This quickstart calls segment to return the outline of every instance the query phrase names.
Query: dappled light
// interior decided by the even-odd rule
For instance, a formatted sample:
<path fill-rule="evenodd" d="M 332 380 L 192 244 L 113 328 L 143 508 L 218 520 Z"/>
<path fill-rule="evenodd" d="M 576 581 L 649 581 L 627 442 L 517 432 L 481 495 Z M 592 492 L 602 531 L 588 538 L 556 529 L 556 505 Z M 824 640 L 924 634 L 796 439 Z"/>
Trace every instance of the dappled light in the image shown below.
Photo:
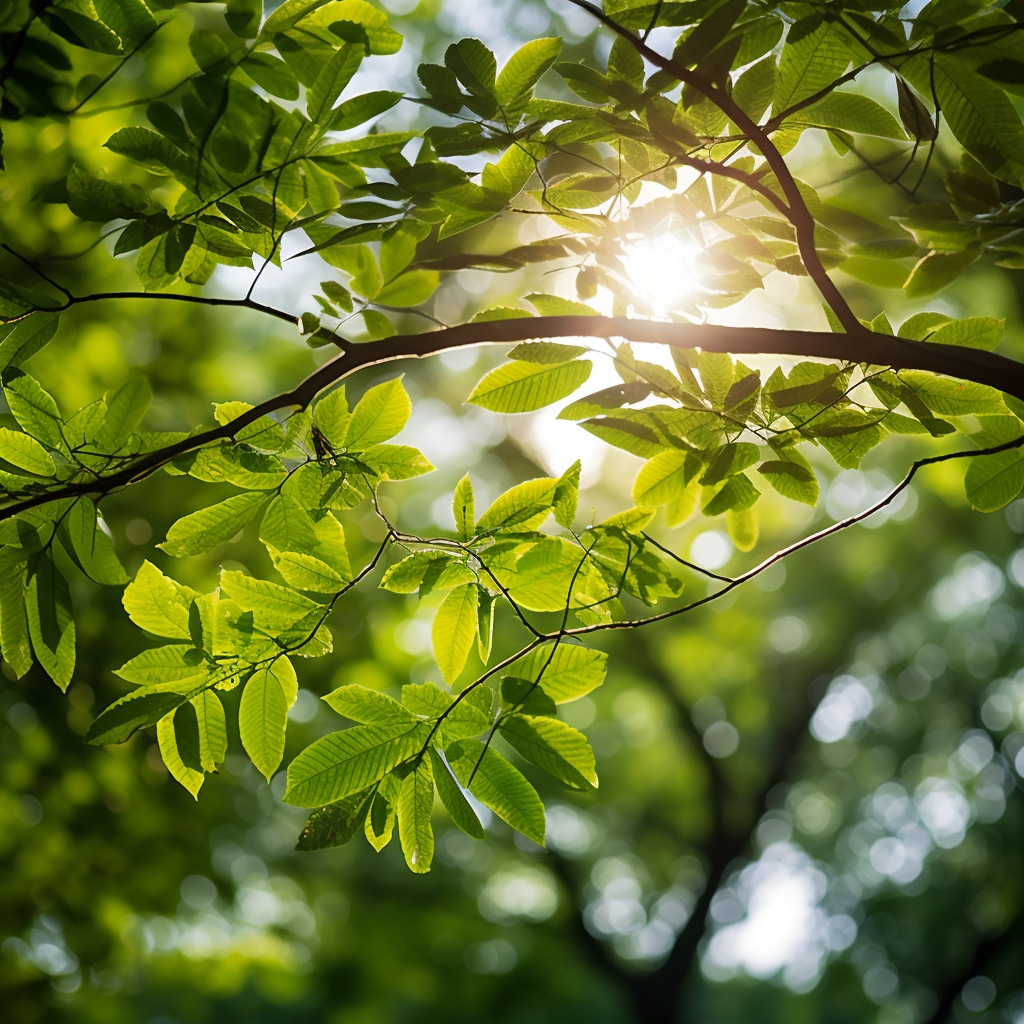
<path fill-rule="evenodd" d="M 764 4 L 753 0 L 228 0 L 20 0 L 0 6 L 0 999 L 4 1024 L 393 1024 L 695 1024 L 1024 1024 L 1024 363 L 1024 173 L 1019 0 Z"/>

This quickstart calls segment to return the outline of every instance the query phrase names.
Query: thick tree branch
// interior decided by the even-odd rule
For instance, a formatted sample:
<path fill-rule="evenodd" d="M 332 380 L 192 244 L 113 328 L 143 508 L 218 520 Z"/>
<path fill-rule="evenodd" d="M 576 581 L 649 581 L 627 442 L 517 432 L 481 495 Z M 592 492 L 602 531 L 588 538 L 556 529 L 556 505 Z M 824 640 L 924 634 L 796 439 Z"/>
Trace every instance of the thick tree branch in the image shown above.
<path fill-rule="evenodd" d="M 465 324 L 429 332 L 399 335 L 378 341 L 350 345 L 291 389 L 270 398 L 225 425 L 213 428 L 142 456 L 112 474 L 76 482 L 25 498 L 0 510 L 0 521 L 58 499 L 87 495 L 100 497 L 144 478 L 177 457 L 213 443 L 232 440 L 242 429 L 263 416 L 284 409 L 306 407 L 321 390 L 361 369 L 403 359 L 425 357 L 453 349 L 561 337 L 621 338 L 629 341 L 733 353 L 821 358 L 935 372 L 991 386 L 1024 401 L 1024 364 L 986 351 L 908 340 L 862 330 L 856 336 L 820 332 L 682 324 L 617 317 L 589 316 L 549 316 Z M 242 305 L 245 300 L 214 300 L 219 304 Z M 203 300 L 189 295 L 185 301 Z"/>

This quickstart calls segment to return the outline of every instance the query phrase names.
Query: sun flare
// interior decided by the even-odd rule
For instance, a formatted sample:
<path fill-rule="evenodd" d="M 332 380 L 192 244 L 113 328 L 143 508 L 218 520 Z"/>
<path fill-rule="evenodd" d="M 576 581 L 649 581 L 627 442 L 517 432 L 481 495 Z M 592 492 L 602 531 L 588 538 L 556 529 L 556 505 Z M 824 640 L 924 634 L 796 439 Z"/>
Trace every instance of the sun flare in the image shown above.
<path fill-rule="evenodd" d="M 655 315 L 663 315 L 676 310 L 691 299 L 702 280 L 701 258 L 703 250 L 690 236 L 676 233 L 663 232 L 629 241 L 623 247 L 623 261 L 640 306 L 646 307 Z"/>

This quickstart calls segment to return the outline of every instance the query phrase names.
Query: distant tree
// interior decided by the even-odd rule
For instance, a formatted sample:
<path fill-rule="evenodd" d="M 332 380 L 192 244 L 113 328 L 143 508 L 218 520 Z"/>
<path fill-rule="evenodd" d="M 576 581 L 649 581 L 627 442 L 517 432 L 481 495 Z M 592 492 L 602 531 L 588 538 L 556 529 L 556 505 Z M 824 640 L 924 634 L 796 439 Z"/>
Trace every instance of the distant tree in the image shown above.
<path fill-rule="evenodd" d="M 167 0 L 23 1 L 0 14 L 2 118 L 39 135 L 67 125 L 61 160 L 10 161 L 3 184 L 7 231 L 47 204 L 58 211 L 68 240 L 9 234 L 0 300 L 0 365 L 8 414 L 0 431 L 0 648 L 18 678 L 36 663 L 64 690 L 75 676 L 76 627 L 69 578 L 123 588 L 127 617 L 158 641 L 115 671 L 135 688 L 96 717 L 86 739 L 114 745 L 153 725 L 166 769 L 194 795 L 226 756 L 229 706 L 244 750 L 269 781 L 283 762 L 287 715 L 299 691 L 295 659 L 332 655 L 331 617 L 354 588 L 372 584 L 437 605 L 431 629 L 439 682 L 407 684 L 398 697 L 356 683 L 340 686 L 323 699 L 352 725 L 317 739 L 289 763 L 284 802 L 312 809 L 299 849 L 340 845 L 362 832 L 379 851 L 397 830 L 410 869 L 428 871 L 434 851 L 434 796 L 468 836 L 485 835 L 468 793 L 531 841 L 545 843 L 545 806 L 517 764 L 529 763 L 573 790 L 597 787 L 596 761 L 588 740 L 556 710 L 602 685 L 607 654 L 590 645 L 607 631 L 641 630 L 713 602 L 806 546 L 857 523 L 894 500 L 926 465 L 964 460 L 967 502 L 983 512 L 1005 507 L 1024 490 L 1024 366 L 995 352 L 1003 321 L 918 311 L 894 327 L 876 289 L 899 288 L 915 302 L 942 291 L 980 263 L 1024 267 L 1024 132 L 1018 110 L 1024 4 L 938 0 L 903 18 L 904 3 L 608 2 L 603 9 L 575 0 L 611 43 L 606 62 L 560 61 L 561 38 L 532 39 L 503 65 L 475 38 L 451 43 L 441 64 L 419 65 L 420 94 L 356 90 L 360 70 L 403 45 L 383 11 L 361 0 L 287 0 L 264 17 L 260 0 L 201 6 Z M 493 413 L 530 413 L 575 396 L 605 359 L 621 382 L 574 399 L 558 415 L 641 459 L 630 506 L 596 522 L 578 514 L 580 462 L 559 476 L 523 480 L 480 510 L 468 475 L 453 491 L 454 530 L 411 532 L 379 489 L 433 468 L 417 447 L 390 443 L 410 419 L 410 398 L 399 376 L 365 388 L 353 405 L 340 382 L 373 367 L 497 342 L 516 345 L 466 399 Z M 312 347 L 330 352 L 307 376 L 255 405 L 226 392 L 209 426 L 147 420 L 152 387 L 142 374 L 77 409 L 60 408 L 30 368 L 79 305 L 129 301 L 152 317 L 169 303 L 250 311 L 296 326 Z M 741 552 L 757 547 L 760 501 L 816 504 L 825 460 L 850 470 L 874 447 L 910 436 L 925 439 L 899 484 L 867 509 L 796 540 L 733 578 L 687 560 L 663 531 L 696 515 L 722 520 Z M 102 520 L 103 500 L 160 472 L 235 489 L 179 517 L 159 546 L 165 556 L 228 559 L 239 531 L 258 531 L 273 578 L 224 567 L 212 592 L 193 590 L 147 560 L 130 582 Z M 809 281 L 821 304 L 794 309 L 793 321 L 820 329 L 718 326 L 713 311 L 743 301 L 775 270 Z M 321 280 L 317 311 L 278 308 L 256 298 L 266 270 L 299 258 Z M 442 302 L 467 270 L 517 272 L 504 304 L 470 308 L 457 324 L 442 323 Z M 140 290 L 74 291 L 75 261 L 105 266 L 110 238 L 114 257 L 133 252 Z M 721 850 L 684 956 L 693 957 L 709 901 L 750 830 Z M 254 268 L 247 290 L 226 296 L 202 289 L 220 267 Z M 117 125 L 100 148 L 81 144 L 73 129 L 90 113 Z M 534 291 L 538 271 L 571 271 L 578 297 Z M 154 52 L 165 64 L 147 68 L 152 95 L 131 94 L 130 74 Z M 520 641 L 491 650 L 496 616 L 519 628 Z M 674 292 L 654 283 L 659 261 L 692 286 Z M 785 357 L 766 376 L 733 357 Z M 188 40 L 169 73 L 162 37 Z M 665 992 L 649 985 L 648 1012 L 666 1005 Z M 658 344 L 669 357 L 657 362 L 637 345 Z"/>

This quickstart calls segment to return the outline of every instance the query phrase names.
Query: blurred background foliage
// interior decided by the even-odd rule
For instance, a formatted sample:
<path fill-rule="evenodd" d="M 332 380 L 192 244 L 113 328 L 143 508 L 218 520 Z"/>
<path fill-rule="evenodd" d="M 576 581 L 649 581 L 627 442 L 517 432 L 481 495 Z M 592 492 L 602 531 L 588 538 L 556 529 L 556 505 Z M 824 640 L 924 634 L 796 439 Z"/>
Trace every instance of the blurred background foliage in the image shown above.
<path fill-rule="evenodd" d="M 921 474 L 907 498 L 870 522 L 792 557 L 731 597 L 654 630 L 602 637 L 612 665 L 606 686 L 571 706 L 571 723 L 587 730 L 598 756 L 602 788 L 589 799 L 534 777 L 549 808 L 549 850 L 540 850 L 491 819 L 485 845 L 451 829 L 440 833 L 437 864 L 428 877 L 408 874 L 394 845 L 377 857 L 363 844 L 306 855 L 293 852 L 304 814 L 279 802 L 283 773 L 269 787 L 238 753 L 196 803 L 166 775 L 151 733 L 99 750 L 81 741 L 93 714 L 122 692 L 109 670 L 138 651 L 114 590 L 81 589 L 77 678 L 65 698 L 36 670 L 0 692 L 0 1004 L 10 1022 L 383 1024 L 391 1021 L 608 1022 L 653 1019 L 650 1009 L 682 992 L 681 1020 L 781 1022 L 1024 1022 L 1024 812 L 1021 795 L 1024 766 L 1024 502 L 987 518 L 964 508 L 959 468 L 948 464 Z M 81 406 L 139 369 L 154 382 L 153 427 L 172 429 L 207 419 L 212 400 L 259 400 L 304 374 L 312 358 L 300 339 L 247 313 L 107 303 L 77 308 L 32 367 L 64 407 Z M 491 354 L 458 354 L 427 361 L 405 379 L 416 409 L 409 431 L 439 471 L 397 495 L 400 520 L 412 530 L 447 524 L 450 489 L 467 468 L 489 496 L 517 480 L 568 465 L 584 441 L 545 422 L 514 423 L 460 405 Z M 104 110 L 160 91 L 186 75 L 182 29 L 171 27 L 94 102 L 62 125 L 17 121 L 6 134 L 7 175 L 0 178 L 0 233 L 33 258 L 88 249 L 96 238 L 59 205 L 13 203 L 34 160 L 59 179 L 73 158 L 89 162 L 122 114 Z M 429 623 L 401 598 L 366 588 L 335 615 L 336 655 L 304 666 L 288 755 L 335 725 L 316 697 L 345 682 L 392 690 L 431 672 Z M 407 45 L 375 74 L 403 78 L 457 35 L 478 35 L 502 56 L 525 38 L 561 33 L 579 56 L 609 43 L 563 4 L 388 0 Z M 900 476 L 899 455 L 888 450 L 827 481 L 827 497 L 804 524 L 767 515 L 759 551 L 742 557 L 705 521 L 671 533 L 673 548 L 733 571 L 795 535 L 860 509 Z M 160 475 L 107 501 L 104 511 L 132 573 L 176 516 L 211 499 L 209 486 Z M 1008 354 L 1024 356 L 1019 276 L 980 267 L 941 299 L 952 315 L 1008 315 Z M 633 458 L 588 447 L 588 501 L 599 510 L 622 501 Z M 131 269 L 97 248 L 93 257 L 67 261 L 63 280 L 78 293 L 132 286 Z M 449 318 L 510 291 L 509 279 L 470 272 L 442 296 Z M 799 319 L 800 292 L 790 279 L 730 317 Z M 914 312 L 900 294 L 845 281 L 861 314 Z M 298 309 L 315 284 L 282 274 L 267 279 L 265 296 Z M 242 566 L 265 572 L 263 548 L 243 540 L 229 554 Z M 176 567 L 183 581 L 209 587 L 211 564 L 198 558 Z M 220 272 L 210 287 L 229 291 L 239 280 Z"/>

